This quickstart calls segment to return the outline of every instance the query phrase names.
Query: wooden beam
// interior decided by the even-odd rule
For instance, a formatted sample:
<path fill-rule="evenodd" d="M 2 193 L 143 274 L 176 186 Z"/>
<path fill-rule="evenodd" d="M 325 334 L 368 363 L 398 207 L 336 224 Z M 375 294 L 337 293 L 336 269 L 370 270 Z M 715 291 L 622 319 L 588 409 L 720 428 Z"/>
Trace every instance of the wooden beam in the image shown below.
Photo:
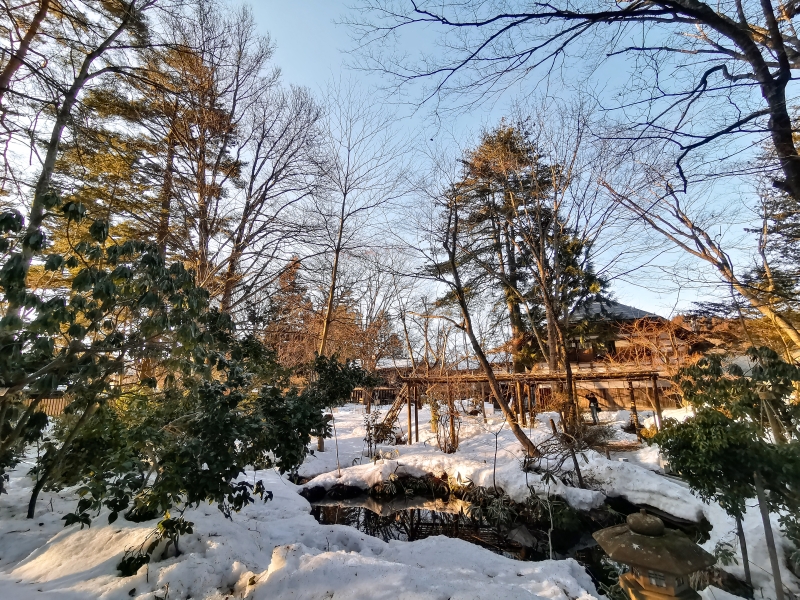
<path fill-rule="evenodd" d="M 411 405 L 412 399 L 412 386 L 408 386 L 407 389 L 407 445 L 412 445 L 412 409 Z"/>
<path fill-rule="evenodd" d="M 652 377 L 653 386 L 654 402 L 656 413 L 656 428 L 660 431 L 662 427 L 662 411 L 660 401 L 660 393 L 658 385 L 658 375 L 654 374 Z"/>
<path fill-rule="evenodd" d="M 454 414 L 455 408 L 452 389 L 448 380 L 447 389 L 448 408 L 449 416 L 450 449 L 455 452 L 456 442 L 456 436 Z"/>
<path fill-rule="evenodd" d="M 418 416 L 419 406 L 419 395 L 418 388 L 415 384 L 413 387 L 414 405 L 414 418 L 415 438 L 415 442 L 419 443 L 419 420 Z"/>
<path fill-rule="evenodd" d="M 573 381 L 648 381 L 660 372 L 653 370 L 639 370 L 635 371 L 595 372 L 573 373 Z M 422 384 L 446 384 L 454 379 L 466 383 L 488 383 L 488 379 L 484 374 L 467 374 L 433 375 L 424 376 L 418 375 L 399 378 L 404 382 Z M 562 372 L 552 373 L 495 373 L 496 379 L 501 382 L 513 382 L 517 381 L 529 383 L 563 383 L 566 378 L 566 374 Z"/>

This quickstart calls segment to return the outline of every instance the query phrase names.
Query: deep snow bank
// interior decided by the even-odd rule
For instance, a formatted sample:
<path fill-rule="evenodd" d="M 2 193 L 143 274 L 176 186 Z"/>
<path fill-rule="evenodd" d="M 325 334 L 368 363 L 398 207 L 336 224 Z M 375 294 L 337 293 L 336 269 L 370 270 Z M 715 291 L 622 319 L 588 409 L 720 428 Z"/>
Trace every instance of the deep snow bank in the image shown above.
<path fill-rule="evenodd" d="M 206 505 L 187 511 L 187 518 L 195 522 L 195 533 L 181 538 L 182 555 L 155 562 L 128 578 L 117 577 L 116 566 L 125 548 L 140 544 L 156 522 L 133 524 L 120 519 L 110 526 L 102 513 L 90 528 L 64 527 L 60 517 L 73 509 L 77 499 L 73 494 L 43 495 L 34 520 L 24 519 L 30 482 L 24 474 L 30 465 L 22 465 L 12 473 L 8 496 L 0 496 L 0 598 L 9 600 L 52 599 L 154 600 L 169 591 L 169 599 L 278 598 L 418 599 L 473 598 L 549 598 L 553 600 L 587 600 L 598 596 L 590 578 L 579 564 L 571 560 L 524 563 L 505 558 L 463 541 L 440 537 L 414 542 L 384 542 L 349 527 L 319 525 L 310 514 L 310 505 L 296 492 L 298 488 L 271 471 L 246 474 L 250 481 L 261 479 L 274 494 L 274 501 L 251 505 L 227 521 L 215 507 Z"/>
<path fill-rule="evenodd" d="M 550 598 L 554 600 L 587 600 L 598 595 L 585 571 L 574 561 L 521 562 L 499 556 L 463 541 L 437 537 L 415 542 L 384 542 L 346 526 L 319 525 L 309 513 L 309 504 L 297 494 L 298 488 L 271 471 L 246 474 L 249 481 L 261 479 L 274 494 L 274 501 L 248 506 L 229 521 L 212 505 L 187 511 L 187 518 L 195 522 L 195 533 L 181 539 L 182 556 L 157 561 L 130 578 L 118 578 L 115 567 L 125 548 L 140 544 L 156 522 L 133 524 L 121 519 L 109 526 L 104 515 L 99 515 L 90 529 L 64 528 L 60 517 L 74 509 L 77 499 L 73 493 L 42 494 L 34 520 L 24 519 L 31 482 L 25 475 L 31 464 L 22 464 L 12 475 L 8 495 L 0 496 L 0 600 L 56 599 L 153 600 L 169 589 L 169 599 L 278 598 L 389 598 L 393 600 L 463 598 Z M 428 411 L 420 411 L 420 443 L 396 448 L 400 456 L 373 464 L 363 457 L 363 409 L 351 406 L 336 412 L 337 440 L 326 440 L 327 451 L 308 458 L 299 474 L 317 478 L 309 485 L 353 484 L 365 489 L 386 479 L 393 471 L 414 475 L 447 473 L 488 487 L 495 483 L 517 500 L 525 499 L 531 485 L 537 493 L 560 494 L 578 509 L 596 506 L 607 496 L 622 496 L 637 504 L 645 504 L 690 521 L 705 516 L 714 527 L 705 548 L 711 552 L 718 541 L 735 542 L 735 523 L 715 504 L 702 504 L 684 484 L 659 474 L 657 448 L 644 448 L 634 452 L 612 453 L 612 460 L 591 452 L 581 467 L 593 490 L 580 490 L 559 484 L 546 488 L 538 475 L 522 472 L 519 445 L 500 419 L 463 419 L 458 453 L 442 455 L 429 428 Z M 757 508 L 752 502 L 744 521 L 757 597 L 774 598 L 768 558 Z M 618 429 L 628 418 L 627 411 L 601 413 L 601 418 L 618 430 L 618 440 L 628 442 L 631 436 Z M 534 441 L 550 435 L 547 420 L 558 415 L 543 415 L 535 427 L 528 430 Z M 783 553 L 790 548 L 773 517 L 773 530 Z M 797 580 L 784 568 L 784 583 L 797 594 Z M 742 578 L 741 557 L 739 563 L 725 568 Z"/>

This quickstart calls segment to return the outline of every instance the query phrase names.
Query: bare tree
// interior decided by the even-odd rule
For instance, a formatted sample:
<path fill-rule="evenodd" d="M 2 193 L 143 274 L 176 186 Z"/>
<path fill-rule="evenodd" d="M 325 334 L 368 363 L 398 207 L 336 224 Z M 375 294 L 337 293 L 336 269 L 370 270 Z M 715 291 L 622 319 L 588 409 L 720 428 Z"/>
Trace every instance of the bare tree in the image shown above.
<path fill-rule="evenodd" d="M 230 231 L 230 219 L 236 208 L 230 197 L 230 187 L 240 175 L 245 148 L 250 139 L 253 112 L 266 102 L 277 81 L 278 71 L 266 69 L 273 50 L 270 39 L 258 33 L 251 11 L 246 6 L 232 12 L 208 0 L 197 0 L 188 12 L 171 20 L 170 44 L 184 50 L 174 66 L 180 73 L 183 86 L 180 92 L 183 104 L 175 138 L 176 150 L 172 167 L 173 207 L 169 210 L 172 250 L 194 265 L 199 283 L 216 295 L 223 294 L 222 277 L 231 248 L 227 244 Z"/>
<path fill-rule="evenodd" d="M 231 216 L 228 237 L 224 245 L 226 253 L 221 302 L 223 310 L 235 310 L 244 299 L 263 290 L 285 266 L 287 255 L 311 235 L 304 213 L 304 201 L 315 191 L 318 159 L 315 147 L 320 137 L 319 122 L 321 109 L 308 91 L 299 87 L 269 93 L 256 102 L 247 122 L 248 137 L 243 153 L 247 164 L 239 179 L 244 183 L 241 197 L 236 197 L 237 208 Z"/>
<path fill-rule="evenodd" d="M 795 322 L 780 306 L 787 298 L 781 299 L 781 292 L 772 274 L 767 247 L 769 231 L 765 222 L 759 230 L 756 256 L 764 276 L 757 283 L 750 280 L 742 267 L 738 267 L 725 246 L 725 242 L 719 235 L 712 233 L 711 228 L 719 225 L 721 214 L 702 202 L 694 202 L 672 188 L 667 178 L 653 166 L 654 160 L 648 168 L 641 162 L 638 166 L 639 177 L 630 176 L 625 184 L 619 176 L 616 184 L 606 180 L 605 184 L 617 202 L 683 251 L 709 265 L 730 290 L 744 299 L 768 321 L 772 323 L 781 336 L 790 355 L 800 347 L 800 330 Z"/>
<path fill-rule="evenodd" d="M 666 140 L 684 185 L 691 176 L 681 166 L 688 155 L 698 150 L 717 151 L 717 165 L 706 163 L 696 174 L 702 178 L 713 168 L 719 173 L 756 167 L 730 162 L 751 147 L 754 137 L 764 139 L 774 151 L 773 184 L 800 202 L 800 160 L 789 111 L 788 87 L 800 65 L 800 46 L 793 21 L 799 11 L 793 2 L 775 4 L 769 0 L 733 0 L 711 3 L 695 0 L 664 0 L 620 2 L 611 5 L 593 0 L 533 4 L 519 0 L 488 2 L 477 0 L 443 3 L 432 0 L 361 0 L 351 23 L 363 59 L 373 68 L 389 74 L 401 83 L 422 81 L 425 85 L 423 98 L 439 100 L 449 95 L 467 103 L 501 92 L 514 82 L 539 75 L 548 82 L 580 78 L 581 66 L 630 71 L 630 82 L 613 90 L 621 93 L 607 98 L 607 108 L 617 110 L 622 125 L 617 135 L 639 146 Z M 392 51 L 393 41 L 402 40 L 405 30 L 436 32 L 438 43 L 415 62 L 411 53 Z"/>
<path fill-rule="evenodd" d="M 325 118 L 324 162 L 321 166 L 320 189 L 314 196 L 314 212 L 322 235 L 315 244 L 319 251 L 329 258 L 330 263 L 323 325 L 319 342 L 319 354 L 324 356 L 334 311 L 341 262 L 347 255 L 377 242 L 375 236 L 382 211 L 402 195 L 405 175 L 405 139 L 393 128 L 394 117 L 376 106 L 376 100 L 354 85 L 340 82 L 331 85 L 326 95 L 330 100 Z"/>

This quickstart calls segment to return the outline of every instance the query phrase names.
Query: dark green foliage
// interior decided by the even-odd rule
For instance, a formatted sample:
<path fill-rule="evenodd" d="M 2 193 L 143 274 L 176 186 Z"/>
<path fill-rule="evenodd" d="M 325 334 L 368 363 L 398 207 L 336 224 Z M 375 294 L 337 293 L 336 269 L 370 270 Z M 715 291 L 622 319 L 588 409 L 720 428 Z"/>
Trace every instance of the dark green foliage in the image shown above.
<path fill-rule="evenodd" d="M 253 495 L 269 496 L 263 485 L 237 481 L 247 465 L 263 468 L 278 467 L 283 473 L 297 467 L 305 459 L 312 436 L 330 434 L 322 410 L 348 397 L 354 386 L 364 378 L 364 372 L 354 365 L 337 365 L 335 358 L 319 358 L 315 363 L 316 381 L 301 391 L 279 387 L 285 381 L 283 376 L 266 381 L 251 372 L 281 374 L 272 354 L 251 338 L 230 341 L 229 353 L 216 355 L 215 379 L 189 372 L 171 386 L 155 390 L 145 387 L 120 397 L 113 410 L 102 410 L 75 440 L 65 458 L 65 473 L 55 484 L 62 486 L 83 482 L 80 492 L 89 502 L 78 504 L 78 514 L 107 507 L 112 518 L 127 509 L 133 520 L 166 513 L 176 506 L 188 506 L 215 501 L 226 516 L 254 501 Z"/>
<path fill-rule="evenodd" d="M 725 368 L 722 357 L 710 356 L 679 372 L 676 379 L 686 401 L 695 407 L 697 415 L 681 423 L 667 420 L 662 430 L 654 438 L 671 465 L 690 485 L 695 493 L 705 500 L 714 499 L 732 516 L 742 517 L 746 500 L 755 496 L 753 473 L 758 472 L 764 481 L 770 507 L 774 511 L 784 513 L 781 520 L 785 532 L 797 545 L 800 541 L 799 514 L 800 498 L 800 442 L 797 431 L 800 420 L 800 407 L 795 400 L 796 387 L 800 380 L 800 367 L 784 361 L 769 348 L 750 348 L 746 353 L 754 366 L 746 374 L 735 364 Z M 796 554 L 789 560 L 798 560 Z"/>
<path fill-rule="evenodd" d="M 610 600 L 628 600 L 628 596 L 619 583 L 619 577 L 629 570 L 629 566 L 613 561 L 605 556 L 602 560 L 602 565 L 608 579 L 613 583 L 609 584 L 601 582 L 599 586 L 602 593 Z"/>
<path fill-rule="evenodd" d="M 330 435 L 322 410 L 341 402 L 367 374 L 352 364 L 339 365 L 334 358 L 319 358 L 313 366 L 316 380 L 302 391 L 284 387 L 287 375 L 276 365 L 274 355 L 250 337 L 240 341 L 230 338 L 227 343 L 228 352 L 216 354 L 214 379 L 190 371 L 170 386 L 154 390 L 149 387 L 121 396 L 114 409 L 102 411 L 74 442 L 65 460 L 64 476 L 53 484 L 59 486 L 82 483 L 79 493 L 83 496 L 70 520 L 88 524 L 90 512 L 108 508 L 110 522 L 122 511 L 130 520 L 141 521 L 165 515 L 158 525 L 157 540 L 168 540 L 178 552 L 178 538 L 191 529 L 192 523 L 183 518 L 183 511 L 190 506 L 213 501 L 227 518 L 255 500 L 255 495 L 268 501 L 272 496 L 259 480 L 255 485 L 238 479 L 248 464 L 261 468 L 277 467 L 283 472 L 293 470 L 305 459 L 312 436 Z M 129 555 L 120 565 L 121 572 L 141 565 L 141 553 L 153 553 L 155 545 Z M 169 516 L 174 509 L 181 511 L 178 518 Z"/>
<path fill-rule="evenodd" d="M 749 424 L 735 421 L 718 410 L 704 407 L 697 412 L 697 416 L 682 423 L 667 419 L 662 430 L 653 438 L 669 461 L 671 468 L 680 473 L 698 495 L 705 500 L 715 499 L 731 515 L 743 515 L 745 499 L 756 496 L 751 474 L 762 465 L 769 447 L 758 439 L 753 427 Z"/>
<path fill-rule="evenodd" d="M 723 366 L 723 357 L 716 355 L 705 357 L 696 364 L 681 370 L 676 380 L 686 401 L 696 407 L 707 407 L 727 412 L 735 420 L 745 420 L 760 426 L 762 436 L 770 430 L 770 413 L 776 416 L 781 427 L 780 436 L 797 430 L 791 424 L 800 422 L 800 406 L 787 401 L 794 392 L 794 382 L 800 382 L 800 367 L 786 362 L 772 349 L 762 348 L 748 348 L 746 355 L 753 364 L 752 369 L 746 375 L 738 365 Z"/>
<path fill-rule="evenodd" d="M 129 577 L 135 575 L 141 567 L 150 562 L 151 558 L 150 554 L 138 552 L 129 549 L 117 565 L 121 577 Z"/>
<path fill-rule="evenodd" d="M 0 214 L 4 242 L 12 249 L 0 270 L 0 286 L 4 311 L 0 323 L 0 387 L 7 388 L 0 400 L 0 471 L 14 464 L 24 444 L 40 436 L 44 416 L 34 411 L 40 400 L 59 393 L 73 400 L 70 406 L 74 427 L 82 428 L 96 410 L 119 397 L 123 387 L 115 384 L 130 364 L 146 360 L 189 359 L 201 365 L 206 357 L 202 344 L 208 342 L 227 318 L 208 310 L 208 293 L 194 285 L 194 275 L 178 264 L 166 265 L 155 247 L 133 240 L 120 244 L 106 243 L 107 224 L 96 219 L 91 226 L 95 242 L 80 242 L 65 253 L 48 254 L 28 239 L 19 240 L 21 220 L 17 212 Z M 27 246 L 34 250 L 34 264 L 40 263 L 49 274 L 48 287 L 30 284 L 37 274 L 26 275 L 17 246 Z M 76 225 L 63 217 L 53 222 L 65 230 Z M 79 207 L 64 207 L 68 215 L 85 215 Z M 51 454 L 54 469 L 60 460 Z"/>
<path fill-rule="evenodd" d="M 231 318 L 210 306 L 208 293 L 195 285 L 194 274 L 179 264 L 166 264 L 158 249 L 140 241 L 110 242 L 106 223 L 95 220 L 89 227 L 90 239 L 83 238 L 65 253 L 45 253 L 44 243 L 21 240 L 36 251 L 33 262 L 43 267 L 26 277 L 13 250 L 0 270 L 5 313 L 0 321 L 0 386 L 7 390 L 0 398 L 0 470 L 15 464 L 27 444 L 40 439 L 41 456 L 33 470 L 37 480 L 29 507 L 31 517 L 39 490 L 79 485 L 77 510 L 65 517 L 65 524 L 87 526 L 102 508 L 112 523 L 122 514 L 136 522 L 161 517 L 151 543 L 127 554 L 119 566 L 125 573 L 137 570 L 162 540 L 178 551 L 179 536 L 192 531 L 192 523 L 182 516 L 187 507 L 214 502 L 227 518 L 255 500 L 272 498 L 262 484 L 238 481 L 246 466 L 293 471 L 306 457 L 311 437 L 331 435 L 323 410 L 346 401 L 355 385 L 376 383 L 353 363 L 340 364 L 335 357 L 317 359 L 305 369 L 311 381 L 302 391 L 289 385 L 290 373 L 279 366 L 275 354 L 253 337 L 238 337 Z M 35 410 L 37 402 L 57 392 L 72 401 L 46 438 L 41 437 L 48 418 Z M 18 213 L 0 214 L 0 227 L 9 248 L 15 249 L 22 224 Z M 79 204 L 65 204 L 57 221 L 66 230 L 89 217 Z M 50 277 L 48 288 L 30 285 L 39 274 Z"/>

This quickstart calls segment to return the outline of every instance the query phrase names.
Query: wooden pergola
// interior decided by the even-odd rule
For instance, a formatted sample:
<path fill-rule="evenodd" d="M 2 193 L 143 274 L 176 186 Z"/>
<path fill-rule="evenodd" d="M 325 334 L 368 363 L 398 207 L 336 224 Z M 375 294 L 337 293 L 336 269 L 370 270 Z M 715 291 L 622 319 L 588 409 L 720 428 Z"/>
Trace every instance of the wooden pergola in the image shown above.
<path fill-rule="evenodd" d="M 398 395 L 384 422 L 393 422 L 402 409 L 404 403 L 407 407 L 408 445 L 412 444 L 412 425 L 415 432 L 415 441 L 419 442 L 418 415 L 420 389 L 436 385 L 446 385 L 447 400 L 451 407 L 450 429 L 453 430 L 453 386 L 467 384 L 480 385 L 485 398 L 489 379 L 485 373 L 459 373 L 455 374 L 415 374 L 400 377 L 405 387 Z M 567 375 L 565 371 L 555 372 L 548 372 L 517 373 L 497 372 L 493 374 L 497 381 L 513 390 L 514 401 L 512 407 L 521 426 L 527 426 L 527 418 L 534 419 L 534 400 L 541 386 L 566 385 Z M 577 392 L 576 383 L 581 382 L 592 382 L 613 381 L 626 383 L 630 394 L 632 418 L 638 423 L 634 391 L 634 382 L 648 382 L 653 390 L 653 403 L 656 415 L 656 427 L 661 429 L 662 417 L 659 386 L 660 373 L 656 370 L 639 369 L 606 371 L 588 371 L 578 369 L 572 373 L 573 395 L 577 402 Z M 523 391 L 529 399 L 529 416 L 524 410 Z"/>

